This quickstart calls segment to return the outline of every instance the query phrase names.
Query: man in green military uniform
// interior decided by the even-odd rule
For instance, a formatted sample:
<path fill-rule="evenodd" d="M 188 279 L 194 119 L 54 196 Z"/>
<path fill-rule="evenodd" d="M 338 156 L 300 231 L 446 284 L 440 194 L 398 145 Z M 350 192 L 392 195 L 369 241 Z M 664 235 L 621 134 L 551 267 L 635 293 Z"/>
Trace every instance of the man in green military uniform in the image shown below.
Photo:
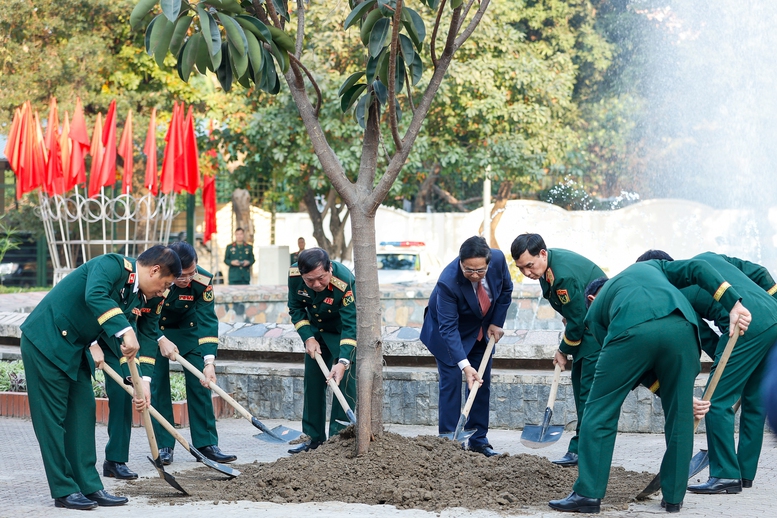
<path fill-rule="evenodd" d="M 709 478 L 707 482 L 689 486 L 688 491 L 703 494 L 740 493 L 743 487 L 751 487 L 755 476 L 762 446 L 765 415 L 760 390 L 768 353 L 777 340 L 777 302 L 772 296 L 776 290 L 773 279 L 766 269 L 753 263 L 715 253 L 708 252 L 693 257 L 705 261 L 721 273 L 742 296 L 753 315 L 753 322 L 748 331 L 736 344 L 711 399 L 711 406 L 706 418 L 707 437 L 710 462 Z M 741 407 L 738 449 L 734 443 L 734 414 L 732 407 L 741 397 Z M 727 341 L 722 337 L 715 352 L 710 378 L 716 369 Z"/>
<path fill-rule="evenodd" d="M 543 291 L 543 296 L 564 319 L 565 328 L 558 350 L 555 354 L 554 363 L 560 364 L 563 370 L 569 354 L 573 359 L 571 377 L 577 413 L 576 435 L 570 441 L 566 454 L 560 459 L 552 462 L 564 466 L 578 465 L 578 452 L 579 432 L 584 417 L 585 407 L 593 380 L 600 349 L 599 344 L 584 324 L 586 313 L 585 287 L 594 280 L 604 276 L 604 272 L 594 263 L 581 255 L 564 249 L 548 249 L 541 235 L 526 233 L 518 236 L 511 245 L 511 253 L 516 265 L 525 276 L 539 281 Z"/>
<path fill-rule="evenodd" d="M 126 480 L 138 479 L 138 475 L 127 467 L 132 425 L 133 398 L 121 387 L 116 382 L 105 380 L 105 390 L 109 401 L 108 432 L 108 441 L 105 448 L 105 459 L 103 465 L 103 476 Z M 158 322 L 159 316 L 155 310 L 164 297 L 156 297 L 146 300 L 141 308 L 133 308 L 125 314 L 137 335 L 141 347 L 134 361 L 139 367 L 139 371 L 145 381 L 151 382 L 158 346 L 158 340 L 161 336 Z M 103 334 L 98 341 L 103 353 L 105 362 L 115 371 L 127 378 L 130 374 L 126 358 L 113 352 L 119 348 L 113 342 L 117 339 Z M 128 260 L 134 263 L 134 258 Z"/>
<path fill-rule="evenodd" d="M 49 487 L 56 507 L 83 509 L 124 504 L 128 499 L 110 495 L 105 490 L 96 469 L 95 429 L 95 404 L 91 381 L 95 365 L 99 367 L 103 362 L 102 349 L 97 345 L 91 345 L 101 334 L 122 339 L 111 342 L 117 356 L 121 355 L 133 362 L 140 346 L 126 315 L 141 304 L 141 295 L 148 298 L 161 295 L 181 270 L 178 256 L 166 247 L 154 246 L 139 256 L 135 264 L 121 255 L 107 254 L 95 258 L 82 265 L 59 282 L 44 298 L 22 324 L 21 350 L 27 381 L 32 422 L 40 447 Z M 148 382 L 143 388 L 148 391 Z"/>
<path fill-rule="evenodd" d="M 185 242 L 177 242 L 169 245 L 181 258 L 182 272 L 156 310 L 160 315 L 160 329 L 164 336 L 160 338 L 152 385 L 152 405 L 171 423 L 173 418 L 169 372 L 169 362 L 178 353 L 204 374 L 207 381 L 201 381 L 188 370 L 184 370 L 192 444 L 206 457 L 217 462 L 224 463 L 235 461 L 237 456 L 223 453 L 218 446 L 218 436 L 208 381 L 216 382 L 215 365 L 218 343 L 218 320 L 215 310 L 212 275 L 197 265 L 197 254 L 193 247 Z M 172 463 L 175 438 L 155 421 L 154 428 L 160 450 L 160 458 L 164 464 Z"/>
<path fill-rule="evenodd" d="M 551 509 L 572 512 L 599 512 L 601 499 L 606 491 L 621 405 L 629 391 L 650 369 L 655 372 L 661 386 L 667 448 L 661 467 L 663 506 L 670 512 L 679 512 L 685 494 L 688 469 L 693 447 L 693 389 L 695 378 L 700 370 L 699 354 L 698 319 L 689 301 L 676 289 L 696 284 L 709 293 L 728 310 L 732 332 L 737 322 L 744 333 L 750 322 L 750 313 L 740 302 L 740 295 L 717 270 L 704 261 L 696 260 L 672 262 L 652 260 L 632 265 L 609 281 L 595 281 L 586 289 L 586 296 L 592 303 L 584 321 L 602 346 L 580 434 L 579 453 L 579 476 L 570 495 L 563 499 L 549 502 Z"/>
<path fill-rule="evenodd" d="M 290 254 L 290 264 L 293 266 L 298 260 L 299 254 L 305 249 L 306 243 L 304 237 L 298 237 L 298 250 Z"/>
<path fill-rule="evenodd" d="M 253 243 L 244 243 L 244 232 L 242 228 L 238 228 L 235 232 L 235 241 L 230 244 L 226 250 L 224 263 L 229 266 L 228 279 L 230 285 L 246 285 L 250 284 L 251 278 L 251 267 L 255 261 L 253 249 Z"/>
<path fill-rule="evenodd" d="M 289 310 L 292 322 L 306 347 L 304 389 L 303 419 L 302 424 L 303 432 L 310 437 L 309 441 L 289 450 L 289 453 L 301 453 L 316 448 L 326 440 L 326 381 L 330 378 L 343 387 L 342 391 L 349 405 L 354 409 L 356 402 L 356 374 L 355 369 L 356 349 L 356 323 L 355 280 L 349 269 L 340 263 L 330 260 L 328 254 L 322 248 L 309 248 L 299 254 L 297 266 L 290 269 L 288 281 L 289 293 Z M 336 400 L 332 405 L 329 428 L 329 437 L 338 433 L 345 427 L 337 421 L 347 421 L 347 415 Z M 324 376 L 315 358 L 316 353 L 320 353 L 330 372 L 328 379 Z"/>

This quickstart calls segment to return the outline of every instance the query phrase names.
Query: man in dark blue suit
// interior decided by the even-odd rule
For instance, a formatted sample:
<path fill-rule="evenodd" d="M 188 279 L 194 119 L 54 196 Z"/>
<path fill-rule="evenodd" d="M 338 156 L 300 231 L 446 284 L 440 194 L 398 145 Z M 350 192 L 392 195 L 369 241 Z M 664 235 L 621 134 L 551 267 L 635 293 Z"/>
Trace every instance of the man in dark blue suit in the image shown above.
<path fill-rule="evenodd" d="M 469 449 L 487 456 L 498 455 L 486 439 L 488 429 L 491 369 L 491 357 L 484 360 L 488 362 L 482 381 L 477 373 L 485 352 L 488 340 L 492 335 L 497 342 L 504 334 L 502 327 L 510 304 L 513 286 L 504 254 L 500 250 L 490 248 L 484 238 L 476 236 L 468 239 L 461 246 L 458 257 L 444 269 L 430 297 L 421 333 L 420 339 L 436 358 L 439 376 L 439 433 L 449 433 L 454 431 L 461 413 L 461 372 L 465 374 L 469 391 L 476 382 L 480 385 L 465 428 L 476 428 L 476 432 L 469 440 Z"/>

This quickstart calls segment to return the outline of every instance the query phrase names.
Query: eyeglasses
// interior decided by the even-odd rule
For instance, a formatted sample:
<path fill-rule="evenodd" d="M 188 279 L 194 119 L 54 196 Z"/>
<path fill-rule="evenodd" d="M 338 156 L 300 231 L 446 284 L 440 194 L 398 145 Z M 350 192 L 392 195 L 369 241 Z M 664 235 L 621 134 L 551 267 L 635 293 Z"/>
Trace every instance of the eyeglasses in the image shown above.
<path fill-rule="evenodd" d="M 194 277 L 196 274 L 196 272 L 193 273 L 188 275 L 182 275 L 176 278 L 176 281 L 181 281 L 179 282 L 187 281 L 191 281 Z"/>
<path fill-rule="evenodd" d="M 467 274 L 473 274 L 482 275 L 486 273 L 488 269 L 488 267 L 479 269 L 472 269 L 464 267 L 462 268 L 463 272 Z"/>

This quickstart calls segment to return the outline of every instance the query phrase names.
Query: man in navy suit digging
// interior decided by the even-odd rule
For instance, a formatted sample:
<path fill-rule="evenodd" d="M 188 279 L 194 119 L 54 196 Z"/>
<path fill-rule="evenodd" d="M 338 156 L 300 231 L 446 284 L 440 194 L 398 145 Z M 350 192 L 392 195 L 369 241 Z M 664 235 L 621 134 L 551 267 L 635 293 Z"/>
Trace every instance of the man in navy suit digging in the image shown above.
<path fill-rule="evenodd" d="M 458 257 L 444 269 L 430 297 L 420 338 L 436 359 L 439 376 L 439 433 L 450 433 L 454 431 L 461 413 L 461 393 L 462 371 L 467 378 L 467 395 L 475 382 L 481 384 L 476 396 L 465 428 L 478 430 L 469 440 L 469 449 L 487 456 L 499 455 L 487 441 L 492 357 L 484 360 L 488 362 L 482 381 L 477 372 L 484 357 L 488 339 L 493 336 L 496 342 L 504 335 L 502 327 L 510 304 L 513 286 L 504 254 L 500 250 L 490 248 L 484 238 L 476 236 L 468 239 L 461 246 Z"/>

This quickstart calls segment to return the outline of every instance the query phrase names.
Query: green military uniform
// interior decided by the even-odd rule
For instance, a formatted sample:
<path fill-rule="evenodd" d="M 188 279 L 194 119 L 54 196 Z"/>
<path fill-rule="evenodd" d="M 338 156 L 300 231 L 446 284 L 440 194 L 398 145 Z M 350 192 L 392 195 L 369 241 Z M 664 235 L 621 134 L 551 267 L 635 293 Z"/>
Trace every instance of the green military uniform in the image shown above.
<path fill-rule="evenodd" d="M 106 376 L 105 389 L 109 401 L 108 438 L 105 449 L 105 460 L 124 464 L 128 461 L 132 422 L 133 400 L 125 389 Z M 155 297 L 145 302 L 141 308 L 136 308 L 126 315 L 138 337 L 140 348 L 135 360 L 141 375 L 152 377 L 158 346 L 158 339 L 161 335 L 158 323 L 159 315 L 154 311 L 163 298 Z M 125 377 L 131 375 L 125 357 L 114 352 L 120 344 L 109 344 L 118 339 L 102 335 L 98 342 L 103 351 L 105 363 L 118 373 Z"/>
<path fill-rule="evenodd" d="M 204 356 L 217 354 L 218 340 L 218 320 L 215 309 L 212 275 L 197 265 L 197 272 L 187 287 L 183 288 L 173 285 L 166 294 L 166 298 L 157 306 L 156 311 L 160 314 L 159 327 L 164 336 L 176 345 L 180 354 L 200 371 L 204 369 Z M 186 385 L 190 430 L 193 446 L 197 448 L 218 444 L 218 437 L 212 403 L 211 391 L 201 385 L 198 378 L 188 371 L 184 370 Z M 154 374 L 152 381 L 152 404 L 168 421 L 173 422 L 173 416 L 169 372 L 169 360 L 157 352 Z M 176 439 L 154 421 L 154 430 L 160 447 L 174 448 Z"/>
<path fill-rule="evenodd" d="M 687 471 L 693 448 L 693 416 L 692 399 L 695 377 L 700 372 L 698 321 L 692 306 L 677 288 L 698 284 L 729 311 L 741 297 L 718 272 L 704 261 L 662 261 L 652 260 L 632 265 L 604 285 L 588 311 L 585 322 L 602 347 L 586 409 L 586 417 L 582 425 L 579 449 L 579 476 L 574 486 L 575 493 L 590 498 L 603 498 L 606 491 L 621 405 L 629 391 L 649 369 L 655 371 L 660 382 L 666 423 L 665 428 L 667 448 L 661 468 L 662 491 L 666 502 L 674 504 L 683 501 L 687 483 Z"/>
<path fill-rule="evenodd" d="M 351 362 L 340 384 L 340 388 L 352 410 L 356 404 L 356 323 L 355 280 L 350 270 L 339 262 L 331 261 L 333 275 L 329 287 L 318 293 L 305 284 L 297 267 L 290 267 L 288 282 L 290 317 L 303 342 L 313 337 L 319 342 L 323 359 L 329 369 L 338 358 L 345 358 Z M 305 363 L 303 419 L 302 424 L 303 432 L 314 441 L 325 441 L 327 437 L 325 429 L 326 419 L 326 380 L 316 360 L 305 354 Z M 329 437 L 338 433 L 345 427 L 336 421 L 349 421 L 339 402 L 333 401 L 329 427 Z"/>
<path fill-rule="evenodd" d="M 229 266 L 228 279 L 230 285 L 246 285 L 250 284 L 251 278 L 251 268 L 255 261 L 253 249 L 253 244 L 245 242 L 241 244 L 233 241 L 226 249 L 224 262 Z M 248 266 L 234 266 L 230 263 L 234 260 L 237 260 L 241 262 L 246 260 L 250 262 Z"/>
<path fill-rule="evenodd" d="M 137 272 L 132 261 L 118 254 L 105 254 L 83 264 L 58 283 L 44 298 L 22 324 L 21 350 L 27 381 L 32 422 L 40 447 L 50 491 L 54 499 L 74 493 L 91 494 L 104 488 L 96 469 L 95 430 L 95 404 L 91 381 L 94 364 L 88 348 L 100 335 L 113 336 L 131 327 L 127 315 L 140 306 L 141 300 L 133 288 Z M 117 357 L 122 355 L 116 339 L 109 342 Z"/>
<path fill-rule="evenodd" d="M 585 410 L 585 406 L 593 379 L 600 349 L 599 344 L 586 327 L 584 322 L 587 310 L 584 292 L 588 284 L 598 278 L 605 276 L 604 272 L 594 263 L 577 253 L 562 249 L 547 249 L 548 266 L 544 276 L 539 279 L 543 292 L 543 297 L 548 300 L 552 307 L 566 319 L 566 325 L 559 348 L 562 353 L 572 355 L 573 359 L 571 377 L 578 419 L 575 436 L 570 440 L 568 452 L 578 453 L 579 432 Z"/>
<path fill-rule="evenodd" d="M 717 478 L 754 480 L 763 440 L 765 416 L 760 390 L 767 354 L 777 339 L 777 302 L 771 295 L 777 290 L 771 277 L 763 267 L 738 259 L 708 252 L 694 257 L 706 261 L 722 274 L 743 297 L 743 303 L 752 315 L 752 321 L 747 331 L 738 340 L 712 397 L 710 411 L 705 417 L 710 461 L 710 476 Z M 741 396 L 741 405 L 739 447 L 735 451 L 734 440 L 734 414 L 732 407 Z M 709 380 L 716 368 L 727 342 L 727 336 L 723 335 L 719 340 Z"/>

